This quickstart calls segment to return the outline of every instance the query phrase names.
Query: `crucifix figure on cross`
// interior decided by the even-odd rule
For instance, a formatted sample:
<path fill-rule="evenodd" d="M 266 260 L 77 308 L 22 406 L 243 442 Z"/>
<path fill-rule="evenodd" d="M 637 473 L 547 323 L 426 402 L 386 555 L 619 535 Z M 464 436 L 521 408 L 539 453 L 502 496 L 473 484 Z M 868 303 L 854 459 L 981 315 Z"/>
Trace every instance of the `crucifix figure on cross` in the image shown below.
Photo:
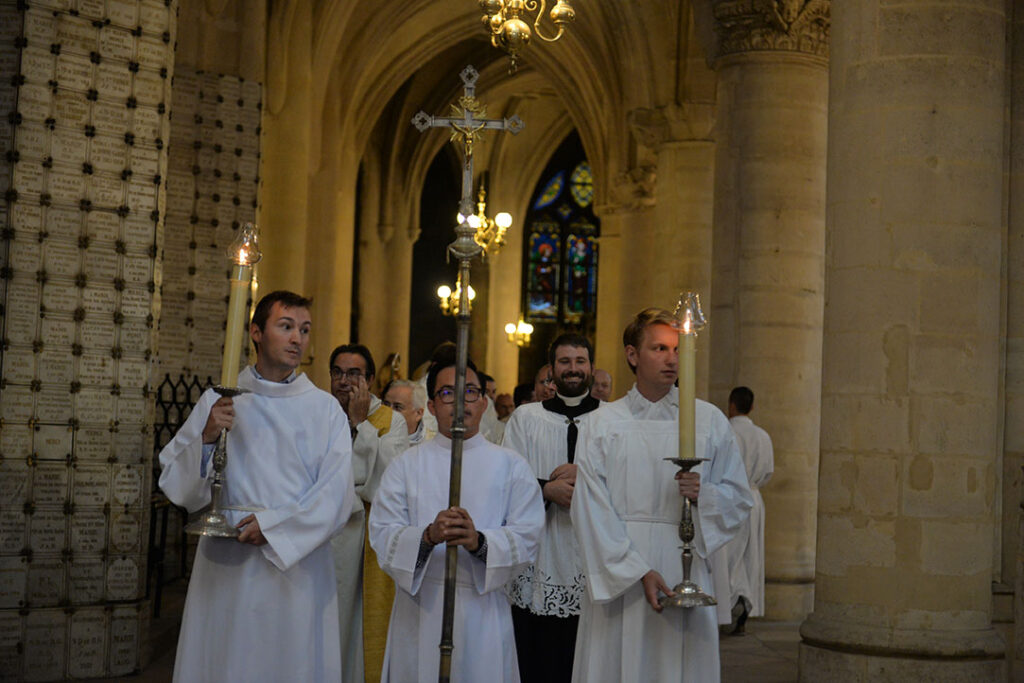
<path fill-rule="evenodd" d="M 470 306 L 468 296 L 471 260 L 484 250 L 474 239 L 475 231 L 468 219 L 455 227 L 456 240 L 448 246 L 448 252 L 458 258 L 460 291 L 459 309 L 456 318 L 457 327 L 454 419 L 451 428 L 451 450 L 448 509 L 460 506 L 462 453 L 465 434 L 465 400 L 470 320 Z M 465 90 L 457 105 L 452 105 L 452 117 L 433 117 L 420 110 L 412 119 L 413 124 L 421 133 L 433 128 L 452 128 L 450 142 L 461 143 L 463 156 L 462 192 L 459 210 L 462 216 L 470 217 L 473 213 L 473 150 L 483 130 L 505 130 L 516 134 L 525 126 L 518 115 L 501 119 L 486 119 L 486 108 L 475 98 L 475 86 L 480 74 L 471 66 L 467 66 L 460 74 Z M 449 683 L 452 662 L 458 546 L 451 545 L 446 548 L 441 642 L 438 683 Z"/>

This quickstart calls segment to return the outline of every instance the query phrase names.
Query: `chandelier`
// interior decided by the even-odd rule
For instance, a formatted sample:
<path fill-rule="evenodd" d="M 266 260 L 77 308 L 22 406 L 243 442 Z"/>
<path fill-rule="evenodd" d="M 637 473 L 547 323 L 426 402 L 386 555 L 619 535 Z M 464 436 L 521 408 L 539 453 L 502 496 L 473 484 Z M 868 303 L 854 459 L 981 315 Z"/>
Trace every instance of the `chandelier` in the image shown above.
<path fill-rule="evenodd" d="M 436 292 L 441 310 L 444 315 L 459 315 L 459 303 L 461 296 L 461 277 L 457 279 L 456 286 L 454 290 L 447 285 L 443 285 L 439 286 Z M 468 287 L 467 295 L 470 310 L 471 310 L 472 302 L 475 299 L 476 293 L 472 286 Z"/>
<path fill-rule="evenodd" d="M 518 52 L 528 45 L 533 33 L 546 42 L 556 42 L 563 34 L 567 25 L 575 21 L 575 12 L 569 0 L 558 0 L 548 15 L 551 22 L 557 30 L 553 37 L 547 36 L 541 28 L 541 23 L 545 15 L 547 0 L 479 0 L 479 6 L 484 12 L 482 22 L 491 36 L 492 45 L 505 50 L 511 57 L 511 72 L 516 70 Z M 528 22 L 530 13 L 535 13 L 532 31 Z M 522 20 L 526 15 L 527 21 Z"/>
<path fill-rule="evenodd" d="M 475 230 L 474 240 L 483 250 L 483 258 L 495 255 L 505 243 L 504 239 L 507 229 L 512 225 L 512 216 L 506 212 L 499 212 L 493 220 L 486 216 L 485 189 L 482 182 L 478 194 L 477 213 L 466 217 L 460 213 L 457 217 L 459 225 L 466 223 Z"/>
<path fill-rule="evenodd" d="M 532 334 L 534 330 L 534 326 L 524 321 L 521 314 L 517 323 L 507 323 L 504 328 L 509 342 L 515 344 L 519 347 L 529 346 Z"/>

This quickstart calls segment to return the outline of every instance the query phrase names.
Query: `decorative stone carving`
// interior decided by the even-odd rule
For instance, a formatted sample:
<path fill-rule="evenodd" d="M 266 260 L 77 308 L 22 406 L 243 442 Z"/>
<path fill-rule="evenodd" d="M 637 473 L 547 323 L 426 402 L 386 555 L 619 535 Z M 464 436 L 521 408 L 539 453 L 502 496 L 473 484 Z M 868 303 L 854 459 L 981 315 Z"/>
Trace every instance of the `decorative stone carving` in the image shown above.
<path fill-rule="evenodd" d="M 709 140 L 715 123 L 715 108 L 713 104 L 705 103 L 685 102 L 657 108 L 636 108 L 627 113 L 627 121 L 633 134 L 639 143 L 657 152 L 663 144 L 680 141 Z"/>
<path fill-rule="evenodd" d="M 829 53 L 830 11 L 830 0 L 714 0 L 713 11 L 718 39 L 718 51 L 717 58 L 754 51 L 796 52 L 827 58 Z"/>
<path fill-rule="evenodd" d="M 612 202 L 596 208 L 599 215 L 607 215 L 622 212 L 633 212 L 648 209 L 654 206 L 654 192 L 656 180 L 656 167 L 651 164 L 644 164 L 621 173 L 616 176 L 610 190 Z"/>

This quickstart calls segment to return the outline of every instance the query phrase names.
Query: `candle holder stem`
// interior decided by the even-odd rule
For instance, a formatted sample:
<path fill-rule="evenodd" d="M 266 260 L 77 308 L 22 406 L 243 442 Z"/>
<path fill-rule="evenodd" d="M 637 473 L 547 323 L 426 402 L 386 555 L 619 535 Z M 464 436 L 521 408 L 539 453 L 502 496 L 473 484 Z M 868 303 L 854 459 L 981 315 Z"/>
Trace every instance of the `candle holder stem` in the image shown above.
<path fill-rule="evenodd" d="M 679 537 L 683 541 L 681 558 L 683 571 L 683 577 L 680 583 L 673 587 L 674 596 L 664 596 L 658 600 L 662 606 L 687 608 L 716 605 L 717 601 L 711 596 L 707 594 L 690 578 L 693 558 L 692 543 L 695 533 L 695 529 L 692 516 L 691 501 L 684 496 L 683 512 L 679 527 Z M 693 467 L 708 459 L 706 458 L 665 458 L 678 466 L 682 471 L 687 472 Z"/>
<path fill-rule="evenodd" d="M 227 462 L 227 429 L 222 429 L 212 456 L 213 476 L 211 484 L 211 504 L 197 519 L 185 526 L 185 532 L 193 535 L 235 539 L 240 535 L 240 530 L 230 524 L 221 510 L 220 503 L 224 480 L 224 472 Z M 213 389 L 222 396 L 234 397 L 247 392 L 241 389 L 217 386 Z"/>

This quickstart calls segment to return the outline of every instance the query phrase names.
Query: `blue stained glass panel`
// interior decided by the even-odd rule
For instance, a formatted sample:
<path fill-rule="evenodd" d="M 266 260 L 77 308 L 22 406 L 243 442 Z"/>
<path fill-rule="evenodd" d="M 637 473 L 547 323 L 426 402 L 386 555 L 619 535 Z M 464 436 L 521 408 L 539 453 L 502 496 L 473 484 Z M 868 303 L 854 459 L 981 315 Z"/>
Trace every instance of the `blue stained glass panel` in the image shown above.
<path fill-rule="evenodd" d="M 584 161 L 577 165 L 570 176 L 570 191 L 574 199 L 578 205 L 585 208 L 592 203 L 594 194 L 593 178 L 591 169 L 588 163 Z"/>
<path fill-rule="evenodd" d="M 538 196 L 533 206 L 534 210 L 540 210 L 550 205 L 557 200 L 561 194 L 565 181 L 565 171 L 558 171 L 548 182 L 542 191 Z"/>

